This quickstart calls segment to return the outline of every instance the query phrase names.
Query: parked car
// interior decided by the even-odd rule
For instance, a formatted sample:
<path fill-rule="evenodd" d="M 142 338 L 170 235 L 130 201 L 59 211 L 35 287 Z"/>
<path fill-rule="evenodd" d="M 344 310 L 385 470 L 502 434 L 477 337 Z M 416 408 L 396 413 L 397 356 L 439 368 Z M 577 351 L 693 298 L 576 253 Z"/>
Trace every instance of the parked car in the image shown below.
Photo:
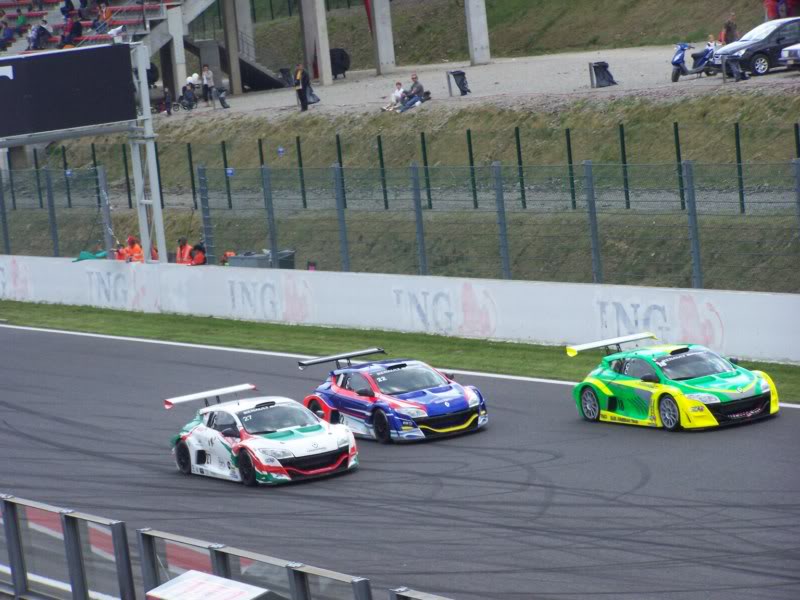
<path fill-rule="evenodd" d="M 715 52 L 712 62 L 716 67 L 721 67 L 723 57 L 727 58 L 738 59 L 742 70 L 757 75 L 763 75 L 767 73 L 773 68 L 780 65 L 779 59 L 784 48 L 800 43 L 800 17 L 793 17 L 768 21 L 747 32 L 740 40 L 726 45 Z"/>
<path fill-rule="evenodd" d="M 800 68 L 800 44 L 795 44 L 795 45 L 787 47 L 782 50 L 779 62 L 780 64 L 792 69 Z"/>

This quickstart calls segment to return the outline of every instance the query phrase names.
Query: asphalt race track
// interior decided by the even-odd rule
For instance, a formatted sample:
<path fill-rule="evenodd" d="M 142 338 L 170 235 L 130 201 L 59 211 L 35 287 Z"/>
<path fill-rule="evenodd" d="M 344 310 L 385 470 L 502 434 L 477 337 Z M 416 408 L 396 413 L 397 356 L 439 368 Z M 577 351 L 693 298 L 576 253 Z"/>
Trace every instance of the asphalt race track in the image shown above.
<path fill-rule="evenodd" d="M 458 380 L 479 385 L 489 404 L 491 423 L 486 432 L 416 445 L 386 446 L 360 441 L 361 469 L 349 475 L 277 488 L 250 489 L 228 482 L 178 475 L 168 449 L 168 440 L 192 415 L 194 407 L 161 408 L 163 398 L 244 382 L 255 383 L 265 392 L 302 398 L 326 375 L 324 366 L 298 371 L 294 359 L 0 328 L 0 491 L 128 522 L 130 541 L 135 542 L 134 528 L 147 526 L 370 578 L 376 598 L 386 598 L 386 588 L 405 585 L 459 599 L 595 598 L 760 600 L 800 598 L 800 410 L 784 409 L 779 418 L 723 430 L 677 434 L 624 426 L 586 423 L 578 417 L 568 386 L 463 376 Z"/>

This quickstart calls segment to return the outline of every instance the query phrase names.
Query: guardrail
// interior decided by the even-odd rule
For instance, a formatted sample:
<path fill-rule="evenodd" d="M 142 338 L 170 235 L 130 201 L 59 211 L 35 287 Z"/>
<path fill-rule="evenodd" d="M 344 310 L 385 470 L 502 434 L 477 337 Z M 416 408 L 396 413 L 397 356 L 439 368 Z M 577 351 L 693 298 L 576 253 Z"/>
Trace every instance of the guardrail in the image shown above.
<path fill-rule="evenodd" d="M 138 556 L 142 576 L 135 575 L 124 522 L 100 517 L 8 495 L 0 495 L 0 506 L 4 535 L 0 537 L 0 593 L 33 600 L 134 600 L 139 596 L 188 570 L 200 571 L 269 589 L 275 599 L 290 600 L 373 600 L 372 588 L 369 579 L 344 574 L 231 547 L 146 528 L 137 530 Z M 445 598 L 404 588 L 389 591 L 389 600 L 449 600 Z"/>

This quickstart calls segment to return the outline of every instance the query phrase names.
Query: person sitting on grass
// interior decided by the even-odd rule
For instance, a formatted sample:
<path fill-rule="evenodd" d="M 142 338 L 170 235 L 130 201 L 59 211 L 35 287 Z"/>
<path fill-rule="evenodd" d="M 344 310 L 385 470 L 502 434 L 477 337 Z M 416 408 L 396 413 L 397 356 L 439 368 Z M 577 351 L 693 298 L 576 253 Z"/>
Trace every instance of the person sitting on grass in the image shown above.
<path fill-rule="evenodd" d="M 382 111 L 392 111 L 401 106 L 404 94 L 402 83 L 398 81 L 395 85 L 396 86 L 391 96 L 391 103 L 386 106 L 381 108 Z"/>
<path fill-rule="evenodd" d="M 422 100 L 424 93 L 424 88 L 418 80 L 417 74 L 413 73 L 411 77 L 412 80 L 412 84 L 409 90 L 405 93 L 403 105 L 396 111 L 402 113 L 412 108 L 423 101 Z"/>

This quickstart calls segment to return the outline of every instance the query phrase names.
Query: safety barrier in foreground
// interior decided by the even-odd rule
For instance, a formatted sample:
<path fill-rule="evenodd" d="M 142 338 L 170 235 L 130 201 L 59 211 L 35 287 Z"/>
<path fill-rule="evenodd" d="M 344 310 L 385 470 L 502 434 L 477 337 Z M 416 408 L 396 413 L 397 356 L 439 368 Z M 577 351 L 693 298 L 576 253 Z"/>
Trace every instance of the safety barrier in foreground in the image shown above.
<path fill-rule="evenodd" d="M 272 600 L 373 600 L 370 580 L 247 551 L 145 528 L 137 530 L 138 554 L 132 555 L 129 549 L 125 523 L 6 495 L 0 495 L 0 511 L 4 533 L 0 538 L 0 593 L 36 600 L 109 600 L 113 599 L 132 600 L 189 570 L 205 572 L 270 590 Z M 448 600 L 442 597 L 404 588 L 389 591 L 389 600 Z M 138 559 L 141 573 L 134 573 L 133 565 Z"/>

